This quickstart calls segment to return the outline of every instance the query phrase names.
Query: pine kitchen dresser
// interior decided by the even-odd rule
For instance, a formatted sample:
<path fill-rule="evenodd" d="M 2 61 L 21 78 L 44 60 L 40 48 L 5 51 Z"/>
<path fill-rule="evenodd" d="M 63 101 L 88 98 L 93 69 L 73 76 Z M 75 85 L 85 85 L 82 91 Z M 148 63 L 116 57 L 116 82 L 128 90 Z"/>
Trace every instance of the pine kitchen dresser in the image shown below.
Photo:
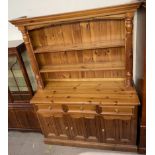
<path fill-rule="evenodd" d="M 76 12 L 28 18 L 24 17 L 9 21 L 20 29 L 22 33 L 23 37 L 38 86 L 37 91 L 31 101 L 35 108 L 38 116 L 42 131 L 45 137 L 44 142 L 50 144 L 54 144 L 95 148 L 128 151 L 137 151 L 137 134 L 138 112 L 139 100 L 133 82 L 133 22 L 134 14 L 141 4 L 140 2 L 136 1 L 132 3 L 116 6 Z"/>

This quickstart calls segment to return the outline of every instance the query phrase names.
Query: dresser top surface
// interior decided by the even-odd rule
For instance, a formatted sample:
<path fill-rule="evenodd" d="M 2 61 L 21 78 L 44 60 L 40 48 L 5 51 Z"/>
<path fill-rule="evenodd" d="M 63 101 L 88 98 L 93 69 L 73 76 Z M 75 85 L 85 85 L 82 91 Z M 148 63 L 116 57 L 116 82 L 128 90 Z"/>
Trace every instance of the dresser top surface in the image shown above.
<path fill-rule="evenodd" d="M 135 88 L 125 88 L 124 83 L 124 81 L 54 81 L 52 82 L 48 82 L 46 85 L 44 90 L 38 90 L 34 96 L 31 101 L 31 103 L 40 104 L 52 103 L 61 104 L 82 104 L 94 104 L 115 105 L 138 105 L 139 103 L 138 97 Z"/>

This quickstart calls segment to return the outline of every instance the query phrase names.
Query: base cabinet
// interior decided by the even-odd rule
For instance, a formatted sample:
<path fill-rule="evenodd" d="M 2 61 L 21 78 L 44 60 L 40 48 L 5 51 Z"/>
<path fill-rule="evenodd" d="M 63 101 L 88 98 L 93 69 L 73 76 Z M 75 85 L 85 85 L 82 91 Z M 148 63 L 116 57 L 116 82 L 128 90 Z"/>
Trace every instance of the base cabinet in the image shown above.
<path fill-rule="evenodd" d="M 113 146 L 117 145 L 136 146 L 136 139 L 137 131 L 136 133 L 137 124 L 135 115 L 111 115 L 93 114 L 73 113 L 75 114 L 63 113 L 58 113 L 54 112 L 54 113 L 49 110 L 40 110 L 37 112 L 39 118 L 43 133 L 44 133 L 46 140 L 53 140 L 54 142 L 54 139 L 61 140 L 65 140 L 64 143 L 71 140 L 76 141 L 80 143 L 86 142 L 91 143 L 96 145 L 100 143 L 100 145 L 104 144 L 108 144 Z"/>

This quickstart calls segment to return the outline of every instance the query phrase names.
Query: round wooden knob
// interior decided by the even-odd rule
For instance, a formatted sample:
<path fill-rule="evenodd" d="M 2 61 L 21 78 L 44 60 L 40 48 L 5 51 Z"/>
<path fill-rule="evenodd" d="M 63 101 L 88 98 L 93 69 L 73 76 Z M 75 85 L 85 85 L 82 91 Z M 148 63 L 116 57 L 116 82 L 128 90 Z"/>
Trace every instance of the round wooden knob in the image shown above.
<path fill-rule="evenodd" d="M 68 127 L 66 125 L 65 130 L 68 130 Z"/>
<path fill-rule="evenodd" d="M 100 106 L 96 105 L 96 113 L 100 114 L 102 112 L 102 108 Z"/>
<path fill-rule="evenodd" d="M 106 131 L 104 130 L 106 129 L 102 129 L 102 132 Z"/>
<path fill-rule="evenodd" d="M 73 130 L 73 127 L 71 127 L 71 130 Z"/>
<path fill-rule="evenodd" d="M 62 108 L 64 112 L 68 112 L 68 108 L 67 105 L 62 105 Z"/>

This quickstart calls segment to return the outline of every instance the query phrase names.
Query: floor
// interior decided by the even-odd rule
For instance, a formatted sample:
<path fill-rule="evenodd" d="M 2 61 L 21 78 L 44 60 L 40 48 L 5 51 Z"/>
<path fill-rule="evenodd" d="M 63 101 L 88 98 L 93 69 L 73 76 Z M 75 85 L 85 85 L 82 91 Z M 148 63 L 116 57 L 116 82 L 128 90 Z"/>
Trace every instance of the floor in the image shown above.
<path fill-rule="evenodd" d="M 131 153 L 121 152 L 109 151 L 93 149 L 81 148 L 71 147 L 52 145 L 48 145 L 43 143 L 43 135 L 39 133 L 28 133 L 11 131 L 8 134 L 9 151 L 9 155 L 139 155 L 136 153 Z"/>

